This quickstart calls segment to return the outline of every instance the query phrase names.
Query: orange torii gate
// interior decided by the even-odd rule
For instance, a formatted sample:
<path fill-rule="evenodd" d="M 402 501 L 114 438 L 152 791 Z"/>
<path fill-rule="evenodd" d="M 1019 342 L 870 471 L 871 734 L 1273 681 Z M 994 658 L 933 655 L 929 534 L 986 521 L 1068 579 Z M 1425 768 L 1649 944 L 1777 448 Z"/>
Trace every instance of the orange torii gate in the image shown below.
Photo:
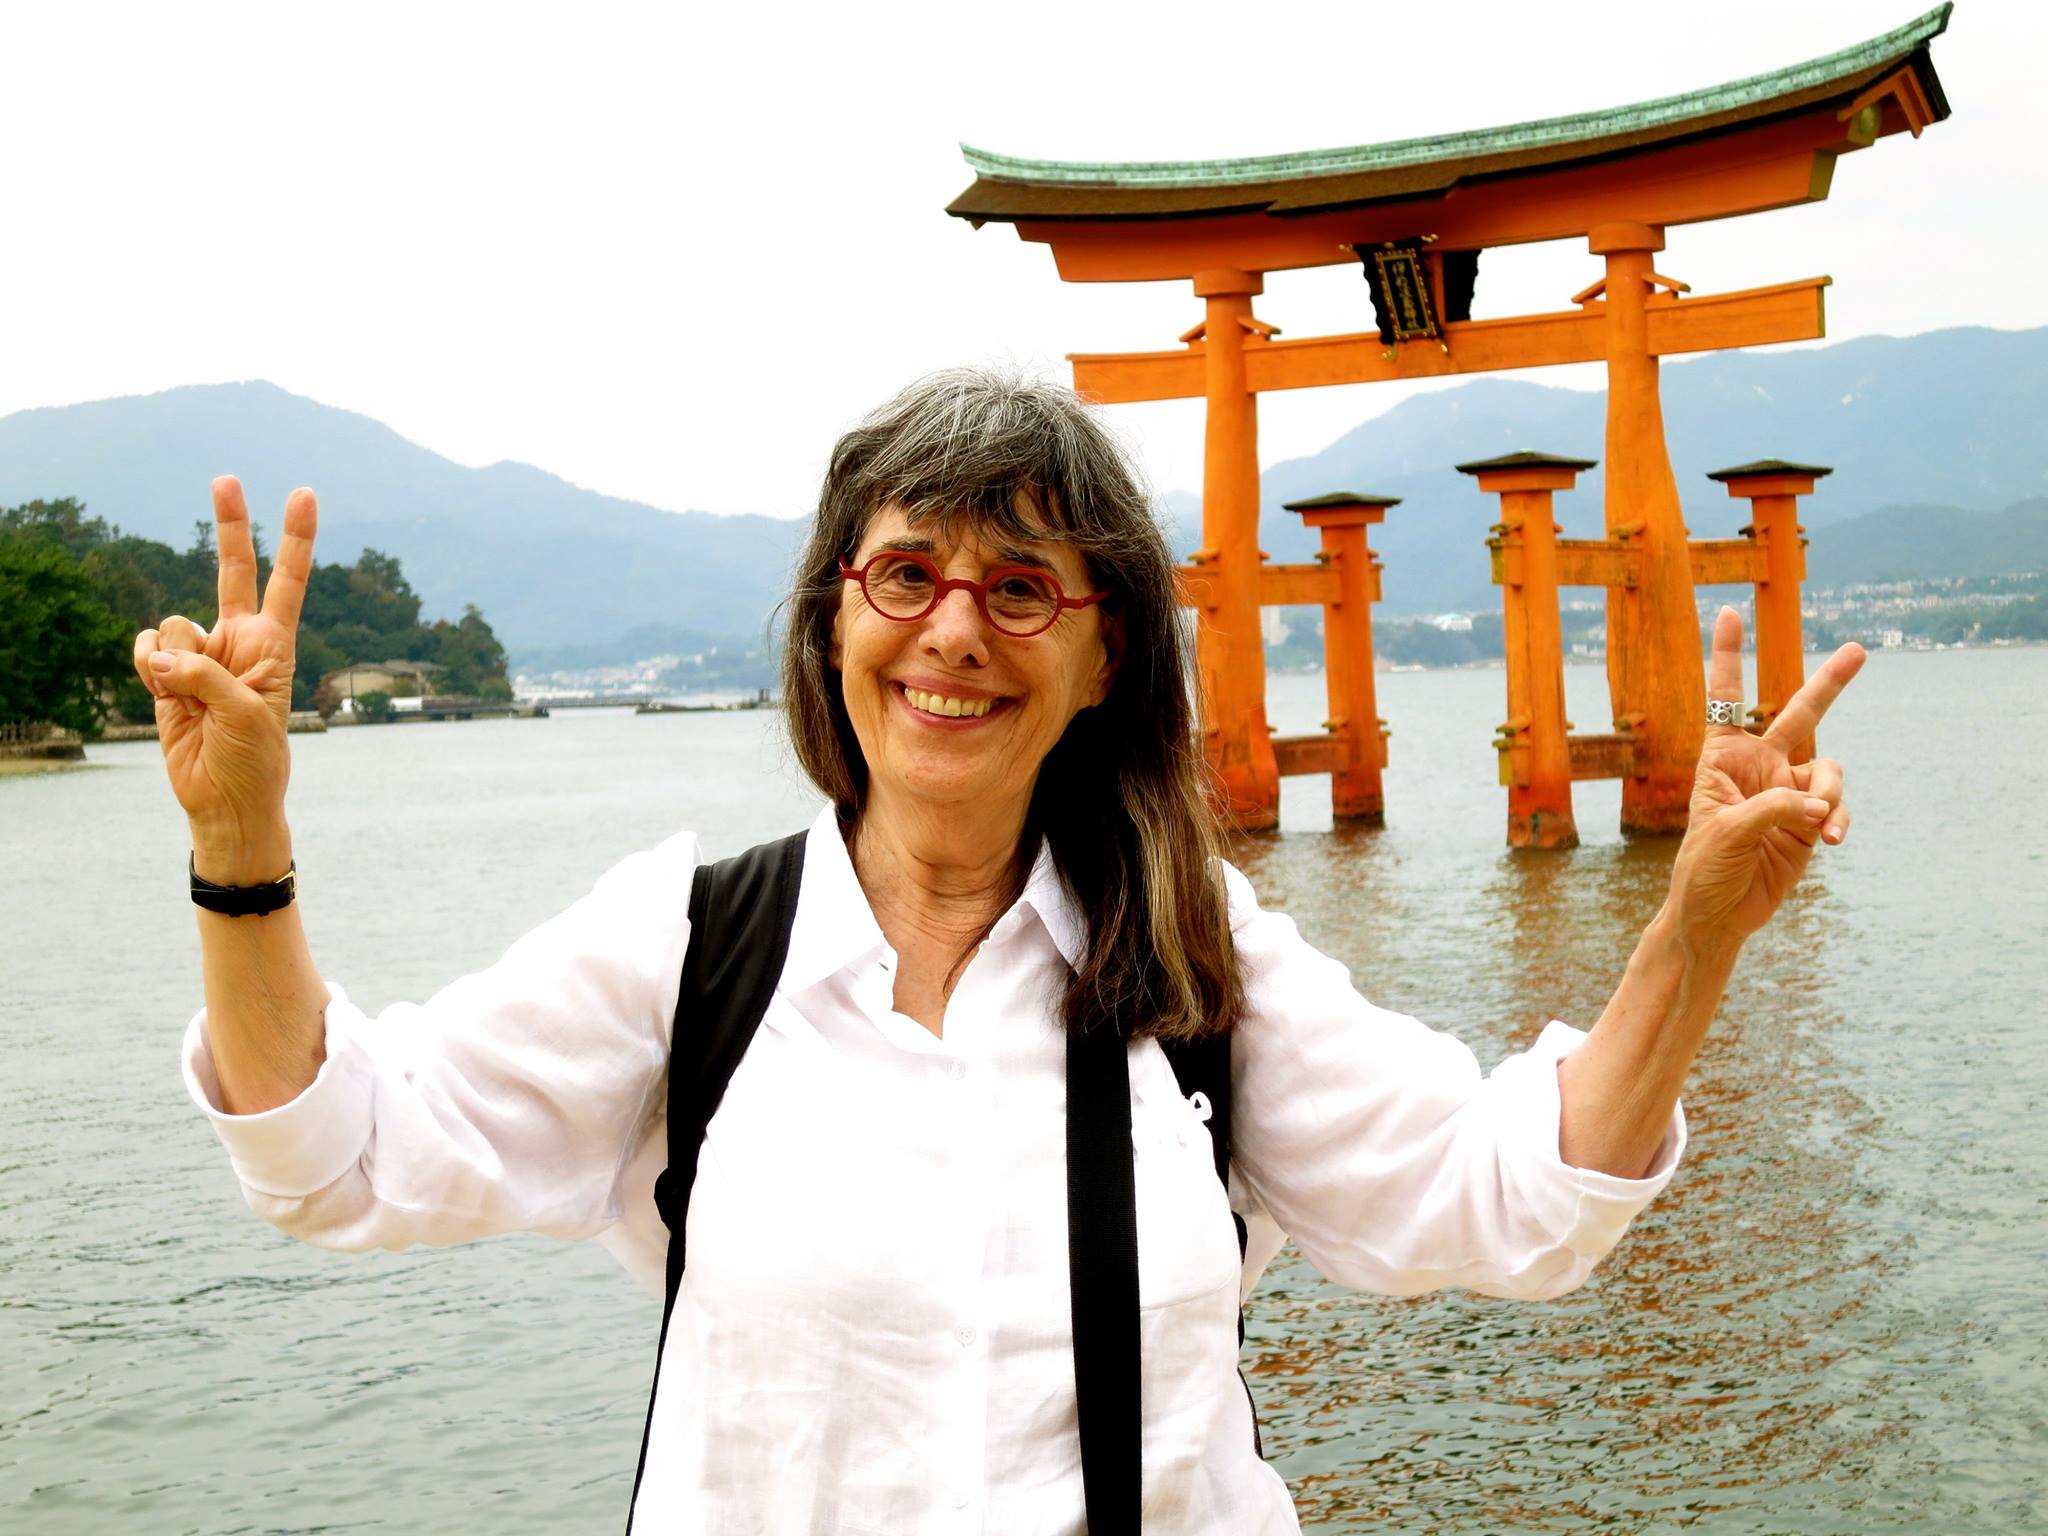
<path fill-rule="evenodd" d="M 1229 812 L 1245 828 L 1276 823 L 1280 773 L 1358 763 L 1377 722 L 1360 721 L 1338 751 L 1276 753 L 1266 718 L 1259 609 L 1299 585 L 1262 567 L 1256 400 L 1261 391 L 1599 361 L 1608 372 L 1605 513 L 1609 539 L 1628 543 L 1632 583 L 1607 587 L 1608 665 L 1614 718 L 1631 722 L 1631 770 L 1623 780 L 1624 830 L 1681 831 L 1703 727 L 1704 676 L 1686 531 L 1664 439 L 1658 361 L 1668 355 L 1821 338 L 1825 277 L 1702 297 L 1654 267 L 1668 227 L 1824 200 L 1837 158 L 1901 131 L 1917 136 L 1949 111 L 1928 50 L 1952 10 L 1946 4 L 1883 36 L 1786 70 L 1637 106 L 1432 139 L 1215 162 L 1088 163 L 1023 160 L 962 147 L 977 179 L 947 210 L 974 223 L 1010 222 L 1022 238 L 1049 244 L 1064 281 L 1190 281 L 1205 315 L 1170 351 L 1072 355 L 1077 390 L 1106 403 L 1200 397 L 1207 402 L 1202 545 L 1188 574 L 1202 594 L 1199 638 L 1206 746 Z M 1563 311 L 1482 321 L 1469 318 L 1479 253 L 1490 246 L 1584 238 L 1605 272 Z M 1286 341 L 1252 310 L 1270 272 L 1357 262 L 1364 265 L 1380 326 L 1373 332 Z"/>
<path fill-rule="evenodd" d="M 1568 490 L 1592 462 L 1536 452 L 1523 451 L 1455 467 L 1476 479 L 1481 491 L 1500 495 L 1502 515 L 1489 540 L 1495 582 L 1502 587 L 1508 717 L 1496 735 L 1500 781 L 1508 791 L 1508 842 L 1514 847 L 1569 848 L 1578 842 L 1570 785 L 1580 778 L 1635 778 L 1636 716 L 1619 716 L 1614 733 L 1573 735 L 1565 713 L 1559 598 L 1562 586 L 1633 587 L 1639 580 L 1639 553 L 1626 537 L 1566 541 L 1552 518 L 1551 493 Z M 1767 729 L 1804 681 L 1799 584 L 1804 579 L 1804 547 L 1795 502 L 1832 469 L 1772 459 L 1710 472 L 1709 477 L 1752 504 L 1752 520 L 1735 539 L 1690 540 L 1686 547 L 1693 582 L 1702 585 L 1743 581 L 1753 586 L 1759 701 L 1749 712 L 1755 730 Z M 1812 760 L 1812 737 L 1789 749 L 1795 764 Z M 1332 695 L 1337 674 L 1332 654 Z"/>

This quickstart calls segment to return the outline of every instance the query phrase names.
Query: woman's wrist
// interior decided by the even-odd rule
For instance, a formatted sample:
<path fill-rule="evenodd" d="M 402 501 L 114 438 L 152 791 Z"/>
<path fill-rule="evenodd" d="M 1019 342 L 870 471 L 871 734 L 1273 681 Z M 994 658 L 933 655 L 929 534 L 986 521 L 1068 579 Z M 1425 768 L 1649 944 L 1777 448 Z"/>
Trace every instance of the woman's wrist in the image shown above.
<path fill-rule="evenodd" d="M 219 885 L 237 887 L 266 884 L 280 880 L 293 863 L 292 842 L 288 827 L 280 822 L 274 826 L 253 830 L 202 828 L 196 824 L 192 828 L 192 870 L 203 879 Z"/>
<path fill-rule="evenodd" d="M 1721 925 L 1689 919 L 1668 899 L 1644 930 L 1643 943 L 1667 949 L 1689 969 L 1703 963 L 1719 967 L 1732 966 L 1746 937 Z"/>

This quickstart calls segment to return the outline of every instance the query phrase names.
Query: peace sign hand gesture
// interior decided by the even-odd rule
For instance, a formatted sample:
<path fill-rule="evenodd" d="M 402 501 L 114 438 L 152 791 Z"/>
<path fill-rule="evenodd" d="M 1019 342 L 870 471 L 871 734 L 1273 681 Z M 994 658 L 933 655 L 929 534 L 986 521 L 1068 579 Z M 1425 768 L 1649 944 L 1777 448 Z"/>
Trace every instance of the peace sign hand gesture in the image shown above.
<path fill-rule="evenodd" d="M 1757 737 L 1736 724 L 1710 724 L 1696 772 L 1688 828 L 1674 862 L 1670 910 L 1687 945 L 1732 948 L 1768 921 L 1804 871 L 1817 842 L 1841 843 L 1851 820 L 1842 799 L 1843 775 L 1840 763 L 1823 758 L 1796 765 L 1790 760 L 1867 659 L 1862 647 L 1848 643 L 1835 652 L 1780 711 L 1766 733 Z M 1723 607 L 1714 624 L 1709 698 L 1739 705 L 1742 699 L 1742 619 L 1734 609 Z"/>
<path fill-rule="evenodd" d="M 284 533 L 259 610 L 257 565 L 249 516 L 239 481 L 226 475 L 212 482 L 219 565 L 219 618 L 210 634 L 185 616 L 174 616 L 136 636 L 133 658 L 138 674 L 154 696 L 160 742 L 172 788 L 191 821 L 195 862 L 200 874 L 221 884 L 243 885 L 279 879 L 290 860 L 290 840 L 282 809 L 290 765 L 286 741 L 299 617 L 310 572 L 318 516 L 315 496 L 302 487 L 287 500 Z"/>

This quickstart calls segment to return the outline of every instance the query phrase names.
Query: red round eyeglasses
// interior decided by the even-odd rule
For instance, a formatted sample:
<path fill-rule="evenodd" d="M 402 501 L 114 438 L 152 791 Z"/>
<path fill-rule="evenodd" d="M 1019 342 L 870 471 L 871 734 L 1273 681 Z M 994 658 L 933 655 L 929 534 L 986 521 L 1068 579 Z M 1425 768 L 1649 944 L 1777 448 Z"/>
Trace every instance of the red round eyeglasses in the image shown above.
<path fill-rule="evenodd" d="M 842 558 L 839 563 L 841 578 L 858 582 L 870 606 L 884 617 L 903 623 L 924 619 L 954 589 L 971 592 L 984 619 L 999 632 L 1014 638 L 1028 638 L 1046 631 L 1065 610 L 1086 608 L 1102 602 L 1109 594 L 1100 592 L 1068 598 L 1051 572 L 1033 567 L 1012 565 L 996 568 L 980 581 L 945 577 L 932 560 L 913 551 L 883 550 L 857 569 Z"/>

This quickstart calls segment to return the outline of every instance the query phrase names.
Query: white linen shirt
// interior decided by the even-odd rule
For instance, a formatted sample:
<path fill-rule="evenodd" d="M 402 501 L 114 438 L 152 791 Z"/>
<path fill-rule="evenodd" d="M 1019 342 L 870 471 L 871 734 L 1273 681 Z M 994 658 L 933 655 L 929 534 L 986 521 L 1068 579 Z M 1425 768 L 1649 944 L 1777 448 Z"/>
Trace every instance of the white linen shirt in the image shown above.
<path fill-rule="evenodd" d="M 894 965 L 828 809 L 811 828 L 789 954 L 774 1000 L 707 1130 L 689 1212 L 687 1269 L 660 1363 L 649 1454 L 633 1517 L 637 1533 L 1071 1536 L 1085 1528 L 1071 1352 L 1064 1149 L 1064 1039 L 1056 1010 L 1084 923 L 1046 854 L 959 978 L 938 1037 L 892 1007 Z M 221 1137 L 253 1210 L 296 1238 L 345 1250 L 456 1242 L 516 1229 L 598 1239 L 659 1295 L 667 1236 L 651 1194 L 665 1159 L 665 1073 L 699 843 L 686 832 L 618 864 L 577 904 L 524 936 L 491 968 L 370 1019 L 330 985 L 324 1065 L 297 1099 L 256 1116 L 222 1114 L 202 1010 L 185 1035 L 185 1079 Z M 1649 1178 L 1623 1180 L 1559 1161 L 1556 1063 L 1583 1035 L 1558 1022 L 1487 1077 L 1459 1041 L 1372 1005 L 1279 914 L 1260 910 L 1242 874 L 1226 868 L 1230 914 L 1249 1004 L 1234 1041 L 1232 1206 L 1269 1229 L 1275 1220 L 1326 1277 L 1391 1295 L 1457 1285 L 1500 1296 L 1548 1298 L 1576 1286 L 1671 1175 L 1686 1134 L 1677 1110 Z M 1144 1526 L 1153 1536 L 1279 1536 L 1299 1530 L 1284 1482 L 1255 1455 L 1249 1405 L 1236 1375 L 1240 1261 L 1201 1109 L 1182 1098 L 1165 1055 L 1149 1040 L 1130 1049 L 1141 1300 Z"/>

